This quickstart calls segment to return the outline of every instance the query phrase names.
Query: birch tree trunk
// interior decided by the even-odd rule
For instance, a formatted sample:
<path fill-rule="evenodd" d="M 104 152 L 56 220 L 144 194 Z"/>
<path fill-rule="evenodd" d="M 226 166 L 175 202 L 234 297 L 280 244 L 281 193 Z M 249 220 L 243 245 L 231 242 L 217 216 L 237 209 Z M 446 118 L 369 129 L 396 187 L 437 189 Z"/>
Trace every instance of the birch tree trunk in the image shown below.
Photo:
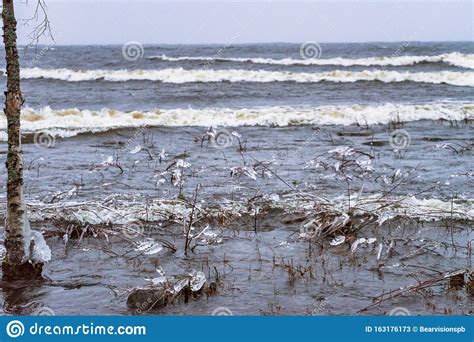
<path fill-rule="evenodd" d="M 7 87 L 4 112 L 7 118 L 8 136 L 8 151 L 6 164 L 8 177 L 7 184 L 7 210 L 5 226 L 5 241 L 6 255 L 2 265 L 3 279 L 37 278 L 41 277 L 42 263 L 33 263 L 29 261 L 30 251 L 30 229 L 25 206 L 23 202 L 23 173 L 20 128 L 20 115 L 23 99 L 20 87 L 20 67 L 17 46 L 16 23 L 13 0 L 3 0 L 3 9 L 2 13 L 3 23 L 3 39 L 5 47 L 7 82 Z"/>

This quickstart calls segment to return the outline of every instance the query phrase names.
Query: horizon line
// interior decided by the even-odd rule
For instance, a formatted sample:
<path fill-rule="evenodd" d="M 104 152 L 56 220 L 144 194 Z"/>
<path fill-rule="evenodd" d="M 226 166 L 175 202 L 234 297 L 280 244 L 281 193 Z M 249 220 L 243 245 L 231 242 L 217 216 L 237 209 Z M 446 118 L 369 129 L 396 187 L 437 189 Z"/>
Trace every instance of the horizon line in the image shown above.
<path fill-rule="evenodd" d="M 474 43 L 474 40 L 411 40 L 389 41 L 380 41 L 376 40 L 372 41 L 330 41 L 322 42 L 305 40 L 307 41 L 291 42 L 278 41 L 268 42 L 256 42 L 234 43 L 178 43 L 180 42 L 172 43 L 143 43 L 138 40 L 134 40 L 144 46 L 157 46 L 161 45 L 163 46 L 186 45 L 191 46 L 204 45 L 211 46 L 209 45 L 228 46 L 251 45 L 255 45 L 262 44 L 260 45 L 279 44 L 302 44 L 308 42 L 314 42 L 320 44 L 365 44 L 369 43 L 373 44 L 378 43 L 387 43 L 391 44 L 402 43 Z M 17 44 L 18 47 L 34 46 L 52 46 L 50 45 L 59 46 L 121 46 L 133 40 L 131 40 L 119 43 L 59 43 L 51 42 L 53 43 L 24 44 L 26 43 Z M 4 46 L 3 42 L 1 42 L 0 46 Z"/>

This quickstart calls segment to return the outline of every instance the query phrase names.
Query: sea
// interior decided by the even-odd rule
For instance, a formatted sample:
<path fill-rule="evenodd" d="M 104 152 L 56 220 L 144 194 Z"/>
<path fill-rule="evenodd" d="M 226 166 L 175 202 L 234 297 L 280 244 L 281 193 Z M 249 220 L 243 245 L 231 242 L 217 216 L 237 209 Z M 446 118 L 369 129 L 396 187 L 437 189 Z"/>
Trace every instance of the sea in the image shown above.
<path fill-rule="evenodd" d="M 275 43 L 192 45 L 145 45 L 134 41 L 119 45 L 89 46 L 20 46 L 21 85 L 25 101 L 21 117 L 25 198 L 32 227 L 43 232 L 53 252 L 45 271 L 52 283 L 26 290 L 12 288 L 2 295 L 4 314 L 25 314 L 44 310 L 58 314 L 141 314 L 126 307 L 127 291 L 145 285 L 163 272 L 174 275 L 201 269 L 209 279 L 218 274 L 223 286 L 215 296 L 158 310 L 148 308 L 145 314 L 211 314 L 217 308 L 228 308 L 234 314 L 293 315 L 358 314 L 380 294 L 458 268 L 471 267 L 474 235 L 474 42 Z M 440 286 L 419 296 L 394 299 L 362 313 L 387 315 L 392 308 L 404 307 L 413 314 L 472 314 L 472 298 L 463 292 L 455 298 Z M 324 209 L 348 221 L 358 217 L 357 227 L 324 236 L 312 236 L 323 224 L 316 219 Z M 199 245 L 191 254 L 183 252 L 183 228 L 196 205 L 202 218 L 193 223 Z M 5 163 L 7 150 L 6 117 L 0 113 L 0 162 Z M 6 170 L 0 172 L 0 215 L 5 216 Z M 0 55 L 0 87 L 6 87 L 4 51 Z M 160 240 L 176 245 L 176 253 L 154 245 Z M 143 253 L 144 241 L 154 248 L 153 253 Z M 119 236 L 131 226 L 139 233 Z"/>

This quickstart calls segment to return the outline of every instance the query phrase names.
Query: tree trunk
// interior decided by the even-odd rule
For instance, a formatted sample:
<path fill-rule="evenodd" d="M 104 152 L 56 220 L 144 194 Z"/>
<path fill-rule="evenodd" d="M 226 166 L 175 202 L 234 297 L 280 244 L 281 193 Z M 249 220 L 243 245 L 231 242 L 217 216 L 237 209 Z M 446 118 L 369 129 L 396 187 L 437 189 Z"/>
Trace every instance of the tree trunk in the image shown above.
<path fill-rule="evenodd" d="M 8 177 L 7 184 L 7 209 L 5 227 L 5 241 L 6 255 L 2 267 L 3 279 L 32 278 L 41 277 L 42 263 L 33 263 L 29 260 L 30 252 L 30 229 L 26 209 L 23 202 L 23 173 L 21 149 L 20 122 L 20 115 L 23 99 L 20 87 L 20 68 L 17 48 L 16 23 L 13 0 L 3 0 L 3 9 L 2 13 L 3 23 L 3 38 L 5 47 L 7 82 L 6 98 L 4 111 L 7 118 L 8 136 L 8 151 L 6 164 Z"/>

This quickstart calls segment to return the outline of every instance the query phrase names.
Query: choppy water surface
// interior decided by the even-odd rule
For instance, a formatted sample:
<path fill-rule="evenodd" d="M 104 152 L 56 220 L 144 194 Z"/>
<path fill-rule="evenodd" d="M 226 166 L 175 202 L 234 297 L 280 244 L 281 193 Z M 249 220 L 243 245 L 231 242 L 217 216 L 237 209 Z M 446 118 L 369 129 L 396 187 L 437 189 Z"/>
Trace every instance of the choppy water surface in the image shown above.
<path fill-rule="evenodd" d="M 474 211 L 472 43 L 417 43 L 405 47 L 401 56 L 395 53 L 401 44 L 325 44 L 320 59 L 302 59 L 297 44 L 250 45 L 230 47 L 216 57 L 219 46 L 184 46 L 144 47 L 144 57 L 135 62 L 123 58 L 120 47 L 53 47 L 37 58 L 32 50 L 22 56 L 26 108 L 22 113 L 25 191 L 32 226 L 43 231 L 54 257 L 44 270 L 50 281 L 35 285 L 2 283 L 3 312 L 7 314 L 53 312 L 57 314 L 139 314 L 125 306 L 128 290 L 151 283 L 161 269 L 170 276 L 201 269 L 209 279 L 219 278 L 221 285 L 217 294 L 187 303 L 180 303 L 145 314 L 211 314 L 216 308 L 226 308 L 236 315 L 385 314 L 400 306 L 415 314 L 472 314 L 472 294 L 464 287 L 457 288 L 448 280 L 386 301 L 366 310 L 377 296 L 400 287 L 439 277 L 445 272 L 471 267 Z M 193 214 L 195 236 L 207 225 L 215 241 L 200 241 L 199 246 L 185 256 L 183 231 Z M 139 251 L 140 242 L 150 239 L 165 247 L 151 256 Z M 0 162 L 5 163 L 6 143 L 0 143 Z M 316 237 L 311 229 L 325 226 L 325 233 Z M 1 120 L 0 140 L 5 140 L 5 119 Z M 1 172 L 0 183 L 5 195 L 6 173 Z M 4 194 L 0 213 L 6 212 Z M 326 233 L 343 221 L 342 228 Z M 335 243 L 343 235 L 346 242 Z M 362 237 L 368 241 L 354 245 Z"/>
<path fill-rule="evenodd" d="M 219 294 L 198 301 L 149 312 L 155 314 L 210 314 L 216 307 L 227 307 L 235 314 L 353 314 L 372 303 L 370 299 L 385 292 L 453 269 L 467 267 L 473 258 L 468 253 L 468 242 L 473 239 L 472 172 L 471 151 L 456 152 L 447 146 L 457 148 L 472 143 L 472 125 L 451 126 L 445 122 L 435 122 L 428 126 L 422 122 L 403 126 L 411 136 L 411 145 L 398 158 L 388 142 L 389 132 L 383 127 L 305 127 L 274 128 L 270 136 L 264 136 L 265 128 L 236 128 L 247 148 L 240 154 L 237 139 L 228 148 L 220 149 L 194 139 L 207 131 L 200 128 L 149 128 L 130 145 L 125 145 L 137 131 L 121 131 L 56 140 L 54 147 L 44 148 L 25 143 L 26 192 L 35 226 L 45 230 L 54 255 L 53 261 L 47 265 L 46 273 L 56 285 L 16 291 L 5 298 L 9 312 L 34 310 L 39 302 L 60 314 L 133 314 L 125 308 L 126 290 L 147 284 L 146 278 L 157 277 L 157 266 L 170 275 L 195 269 L 202 270 L 212 279 L 218 274 L 224 285 Z M 350 183 L 353 208 L 362 199 L 391 189 L 394 184 L 382 177 L 407 178 L 407 182 L 396 188 L 391 195 L 400 197 L 411 195 L 419 200 L 436 198 L 445 203 L 417 202 L 412 204 L 427 222 L 419 223 L 414 212 L 379 224 L 371 224 L 357 232 L 352 238 L 377 238 L 377 243 L 359 248 L 353 255 L 348 242 L 335 247 L 330 246 L 331 237 L 315 239 L 311 242 L 299 237 L 305 220 L 293 221 L 287 217 L 297 211 L 284 199 L 295 193 L 292 189 L 342 202 L 347 194 L 347 185 L 333 167 L 313 169 L 311 161 L 317 158 L 330 162 L 331 151 L 342 146 L 373 155 L 374 175 L 352 176 Z M 257 235 L 253 216 L 247 215 L 222 225 L 215 220 L 210 227 L 224 239 L 221 244 L 199 247 L 187 257 L 183 255 L 184 238 L 178 210 L 168 212 L 179 223 L 168 226 L 159 209 L 154 209 L 152 202 L 157 199 L 177 199 L 178 189 L 167 181 L 161 185 L 158 178 L 174 161 L 184 158 L 190 165 L 184 172 L 183 193 L 189 201 L 197 184 L 202 186 L 198 193 L 198 202 L 201 207 L 221 205 L 230 199 L 246 206 L 256 196 L 267 196 L 276 208 L 257 214 Z M 418 314 L 469 313 L 473 300 L 462 291 L 450 291 L 447 282 L 442 282 L 427 292 L 394 299 L 366 313 L 381 314 L 401 305 Z M 109 241 L 100 232 L 118 230 L 142 219 L 143 234 L 176 244 L 178 251 L 172 254 L 165 249 L 157 255 L 147 256 L 136 252 L 134 243 L 144 239 L 140 237 L 125 241 L 121 234 L 115 237 L 108 233 Z M 99 236 L 71 239 L 66 244 L 61 236 L 68 225 L 68 221 L 81 229 L 90 224 Z M 245 175 L 230 177 L 230 168 L 243 165 L 243 159 L 249 168 L 257 170 L 256 180 Z M 118 152 L 121 169 L 102 164 Z M 107 199 L 116 194 L 128 195 L 125 206 L 116 205 L 119 201 Z M 268 169 L 276 173 L 260 175 L 266 171 L 254 165 L 267 160 Z M 376 260 L 380 241 L 384 246 L 380 262 Z M 395 239 L 393 251 L 386 255 L 391 239 Z M 442 212 L 435 223 L 428 220 L 438 212 Z M 158 159 L 164 148 L 166 152 L 161 164 Z M 99 204 L 121 212 L 111 212 Z M 144 149 L 135 154 L 138 145 Z M 204 222 L 195 225 L 203 228 Z"/>

